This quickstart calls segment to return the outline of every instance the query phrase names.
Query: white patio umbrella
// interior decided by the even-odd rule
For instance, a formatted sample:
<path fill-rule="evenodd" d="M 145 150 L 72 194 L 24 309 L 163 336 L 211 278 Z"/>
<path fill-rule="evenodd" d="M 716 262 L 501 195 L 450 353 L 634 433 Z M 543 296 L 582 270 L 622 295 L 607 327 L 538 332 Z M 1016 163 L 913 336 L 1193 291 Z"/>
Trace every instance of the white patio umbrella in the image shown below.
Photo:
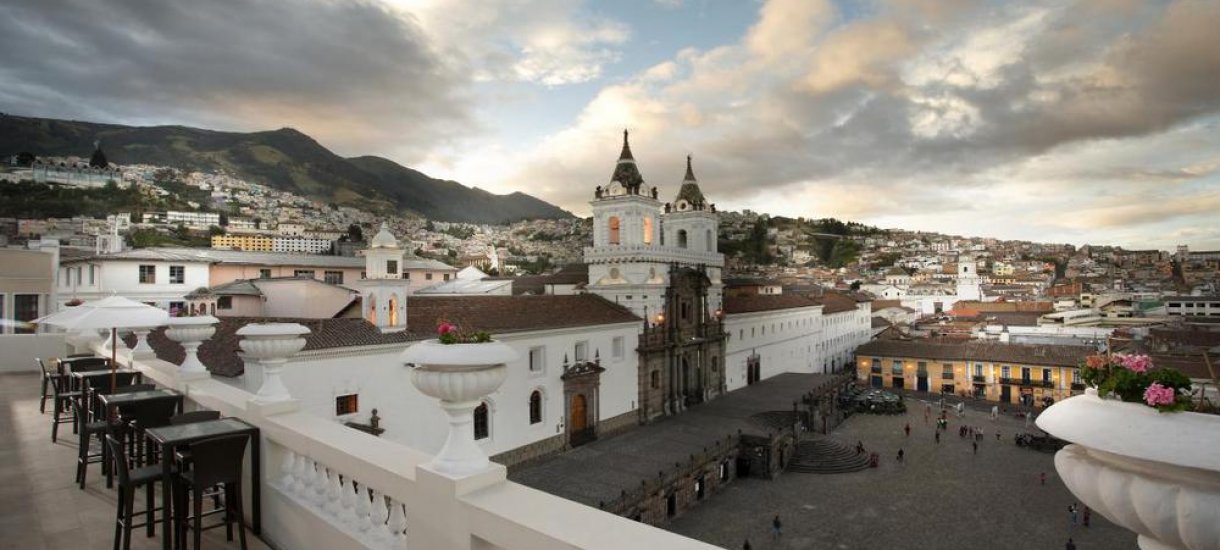
<path fill-rule="evenodd" d="M 111 296 L 103 299 L 88 302 L 36 319 L 32 323 L 56 326 L 69 330 L 90 330 L 109 329 L 111 333 L 112 373 L 111 380 L 112 392 L 116 383 L 114 373 L 117 366 L 117 328 L 157 327 L 168 323 L 169 315 L 165 310 L 119 296 Z"/>

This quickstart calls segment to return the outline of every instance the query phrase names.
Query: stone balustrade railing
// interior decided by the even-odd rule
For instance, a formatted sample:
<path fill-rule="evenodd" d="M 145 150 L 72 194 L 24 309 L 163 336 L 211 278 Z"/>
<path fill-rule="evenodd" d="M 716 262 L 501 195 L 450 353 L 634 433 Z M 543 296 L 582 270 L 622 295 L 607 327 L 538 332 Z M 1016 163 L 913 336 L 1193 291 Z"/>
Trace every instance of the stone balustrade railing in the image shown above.
<path fill-rule="evenodd" d="M 373 488 L 352 476 L 297 452 L 280 448 L 281 462 L 278 475 L 270 481 L 271 485 L 287 497 L 368 548 L 403 549 L 407 547 L 407 522 L 404 504 L 385 495 L 384 491 Z"/>
<path fill-rule="evenodd" d="M 544 550 L 647 548 L 710 550 L 712 546 L 507 481 L 506 470 L 496 463 L 477 473 L 454 477 L 431 466 L 433 456 L 305 412 L 292 398 L 270 401 L 209 375 L 183 371 L 180 366 L 139 354 L 120 355 L 119 363 L 141 371 L 147 381 L 184 393 L 186 410 L 210 409 L 259 427 L 262 439 L 262 538 L 276 548 L 390 548 Z M 79 351 L 100 349 L 102 342 L 95 340 L 73 342 Z"/>

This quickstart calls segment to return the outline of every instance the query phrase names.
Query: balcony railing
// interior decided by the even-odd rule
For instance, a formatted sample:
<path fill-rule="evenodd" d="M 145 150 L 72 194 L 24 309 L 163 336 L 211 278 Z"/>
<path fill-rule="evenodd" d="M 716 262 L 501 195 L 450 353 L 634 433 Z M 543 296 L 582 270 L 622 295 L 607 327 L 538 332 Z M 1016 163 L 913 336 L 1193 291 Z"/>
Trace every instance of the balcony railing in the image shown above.
<path fill-rule="evenodd" d="M 1071 389 L 1074 391 L 1083 391 L 1086 387 L 1084 383 L 1077 383 L 1075 382 L 1071 384 Z"/>
<path fill-rule="evenodd" d="M 976 383 L 985 383 L 985 376 L 981 375 L 975 375 L 973 376 L 972 377 L 972 381 Z"/>
<path fill-rule="evenodd" d="M 1014 385 L 1019 384 L 1019 380 L 1014 378 L 1006 377 L 1002 377 L 998 380 L 1000 384 L 1010 385 Z"/>
<path fill-rule="evenodd" d="M 878 366 L 871 366 L 870 370 L 872 374 L 882 374 L 883 370 L 882 367 Z"/>
<path fill-rule="evenodd" d="M 950 372 L 948 373 L 942 373 L 941 378 L 943 380 L 954 380 L 954 373 Z"/>
<path fill-rule="evenodd" d="M 124 351 L 119 362 L 142 372 L 146 380 L 185 394 L 185 410 L 215 410 L 258 427 L 262 441 L 262 537 L 274 548 L 469 548 L 473 540 L 485 541 L 481 547 L 506 549 L 617 548 L 668 548 L 710 550 L 712 546 L 507 481 L 505 468 L 494 463 L 483 470 L 457 479 L 431 467 L 432 456 L 396 442 L 347 427 L 299 409 L 295 400 L 268 402 L 243 389 L 212 378 L 208 373 L 190 373 L 160 359 L 134 358 Z M 69 342 L 79 350 L 100 351 L 100 342 Z"/>
<path fill-rule="evenodd" d="M 1043 387 L 1049 388 L 1053 388 L 1054 386 L 1054 381 L 1052 380 L 1048 380 L 1045 379 L 1038 381 L 1037 384 Z"/>

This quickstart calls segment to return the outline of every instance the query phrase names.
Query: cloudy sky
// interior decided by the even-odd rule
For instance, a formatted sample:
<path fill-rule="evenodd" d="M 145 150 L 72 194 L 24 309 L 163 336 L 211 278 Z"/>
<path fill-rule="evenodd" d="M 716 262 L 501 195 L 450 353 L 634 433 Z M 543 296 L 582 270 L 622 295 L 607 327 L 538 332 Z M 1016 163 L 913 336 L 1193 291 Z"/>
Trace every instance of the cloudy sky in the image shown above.
<path fill-rule="evenodd" d="M 692 153 L 704 193 L 722 209 L 749 209 L 790 216 L 835 217 L 883 226 L 1018 239 L 1163 248 L 1220 248 L 1220 0 L 975 1 L 971 0 L 631 0 L 596 2 L 545 0 L 14 0 L 0 19 L 0 112 L 134 124 L 186 124 L 233 131 L 296 127 L 343 155 L 379 154 L 426 172 L 497 192 L 524 191 L 584 215 L 594 186 L 607 183 L 626 127 L 645 179 L 668 196 L 677 192 L 685 155 Z"/>

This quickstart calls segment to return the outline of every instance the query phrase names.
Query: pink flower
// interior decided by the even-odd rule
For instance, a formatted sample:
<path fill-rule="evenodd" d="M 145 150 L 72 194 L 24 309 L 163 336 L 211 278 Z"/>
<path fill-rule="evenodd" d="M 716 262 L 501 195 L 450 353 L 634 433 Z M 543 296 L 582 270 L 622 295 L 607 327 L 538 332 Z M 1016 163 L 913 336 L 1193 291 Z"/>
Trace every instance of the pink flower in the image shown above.
<path fill-rule="evenodd" d="M 1091 355 L 1086 357 L 1086 365 L 1091 368 L 1098 369 L 1102 368 L 1106 365 L 1107 361 L 1105 357 L 1100 355 Z"/>
<path fill-rule="evenodd" d="M 1149 356 L 1145 355 L 1122 355 L 1116 357 L 1121 364 L 1127 369 L 1137 373 L 1144 373 L 1152 366 Z"/>
<path fill-rule="evenodd" d="M 443 336 L 452 332 L 456 330 L 456 326 L 452 324 L 446 322 L 442 322 L 437 328 L 438 335 Z"/>
<path fill-rule="evenodd" d="M 1147 404 L 1151 406 L 1168 405 L 1172 405 L 1176 400 L 1176 393 L 1174 389 L 1169 387 L 1164 386 L 1158 383 L 1153 383 L 1148 387 L 1144 393 L 1144 399 Z"/>

